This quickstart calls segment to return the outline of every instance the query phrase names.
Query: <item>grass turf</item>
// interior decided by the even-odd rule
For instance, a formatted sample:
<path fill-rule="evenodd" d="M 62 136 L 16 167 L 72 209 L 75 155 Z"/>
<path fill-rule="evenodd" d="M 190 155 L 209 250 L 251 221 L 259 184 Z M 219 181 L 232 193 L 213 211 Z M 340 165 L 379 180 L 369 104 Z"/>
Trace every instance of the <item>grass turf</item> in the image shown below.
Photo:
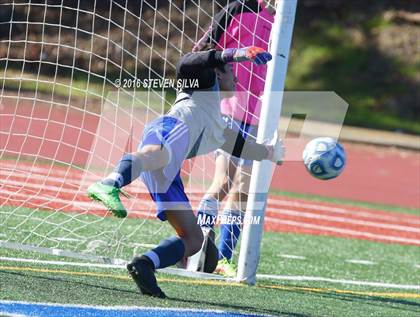
<path fill-rule="evenodd" d="M 194 284 L 183 279 L 171 279 L 167 281 L 161 281 L 161 285 L 169 296 L 169 299 L 161 300 L 140 296 L 133 283 L 127 280 L 125 275 L 115 275 L 115 277 L 93 277 L 68 275 L 60 273 L 47 273 L 8 271 L 0 270 L 1 279 L 4 284 L 2 295 L 2 299 L 21 299 L 32 301 L 102 305 L 134 305 L 160 307 L 204 308 L 286 316 L 414 316 L 416 312 L 420 312 L 420 301 L 411 299 L 396 299 L 383 297 L 341 293 L 331 290 L 308 290 L 303 288 L 288 286 L 279 289 L 263 287 L 251 287 L 231 285 L 212 285 Z"/>
<path fill-rule="evenodd" d="M 159 274 L 160 284 L 170 298 L 163 301 L 140 296 L 124 271 L 113 269 L 56 266 L 0 261 L 0 299 L 100 305 L 129 305 L 217 309 L 287 316 L 413 316 L 420 311 L 420 295 L 413 299 L 414 291 L 407 290 L 302 281 L 259 281 L 257 287 L 206 282 Z M 404 284 L 419 284 L 420 280 L 416 272 L 420 259 L 417 247 L 375 243 L 366 241 L 316 236 L 266 232 L 263 238 L 259 274 L 319 276 L 337 279 L 360 280 Z M 3 207 L 1 217 L 3 225 L 0 238 L 8 237 L 17 242 L 27 237 L 26 243 L 73 249 L 82 253 L 90 244 L 70 240 L 90 235 L 90 239 L 118 240 L 122 243 L 100 245 L 96 250 L 97 254 L 120 257 L 127 259 L 131 257 L 136 243 L 156 243 L 171 233 L 169 226 L 152 220 L 126 219 L 123 227 L 120 220 L 109 217 L 101 218 L 96 216 L 46 212 L 21 208 L 15 211 L 14 217 L 5 217 L 13 208 Z M 57 257 L 7 249 L 0 249 L 0 256 L 42 259 L 57 259 Z M 351 259 L 374 261 L 375 265 L 364 265 L 345 262 Z M 298 255 L 305 259 L 286 259 L 284 255 Z M 53 240 L 53 236 L 71 239 L 65 241 Z M 46 220 L 51 224 L 43 227 L 38 224 Z M 66 229 L 56 229 L 66 223 Z M 94 223 L 92 228 L 86 223 Z"/>

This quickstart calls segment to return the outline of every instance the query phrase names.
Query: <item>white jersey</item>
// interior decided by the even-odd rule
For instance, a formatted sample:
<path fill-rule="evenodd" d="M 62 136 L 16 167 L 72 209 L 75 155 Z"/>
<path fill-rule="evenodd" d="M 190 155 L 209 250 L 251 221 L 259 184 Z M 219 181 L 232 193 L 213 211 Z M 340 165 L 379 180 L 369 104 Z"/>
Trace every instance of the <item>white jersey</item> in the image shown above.
<path fill-rule="evenodd" d="M 166 115 L 181 121 L 186 124 L 189 130 L 189 141 L 187 159 L 212 152 L 221 147 L 226 142 L 223 134 L 227 124 L 222 118 L 220 110 L 220 93 L 217 83 L 212 89 L 195 90 L 190 93 L 184 92 L 179 93 L 175 103 Z"/>

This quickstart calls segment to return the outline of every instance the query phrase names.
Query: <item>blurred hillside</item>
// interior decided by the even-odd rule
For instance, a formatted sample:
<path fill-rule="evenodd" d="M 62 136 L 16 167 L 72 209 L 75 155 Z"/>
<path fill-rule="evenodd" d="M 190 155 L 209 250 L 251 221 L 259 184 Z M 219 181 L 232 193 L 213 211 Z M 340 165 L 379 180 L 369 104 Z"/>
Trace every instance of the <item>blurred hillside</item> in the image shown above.
<path fill-rule="evenodd" d="M 420 134 L 420 0 L 376 0 L 368 1 L 352 0 L 299 0 L 292 54 L 287 82 L 287 90 L 322 90 L 335 91 L 351 104 L 345 124 L 415 133 Z M 108 81 L 120 77 L 143 77 L 174 76 L 174 66 L 179 56 L 191 49 L 193 41 L 200 37 L 209 22 L 208 12 L 216 11 L 227 1 L 200 1 L 201 11 L 193 1 L 172 1 L 176 5 L 169 6 L 168 1 L 142 0 L 131 1 L 113 0 L 95 1 L 48 0 L 49 9 L 35 4 L 46 2 L 34 0 L 29 11 L 27 6 L 2 6 L 0 12 L 0 22 L 15 21 L 12 25 L 0 24 L 0 69 L 5 67 L 6 55 L 9 60 L 8 67 L 48 75 L 58 72 L 62 76 L 70 75 L 84 81 L 89 73 L 89 81 Z M 10 44 L 6 40 L 11 36 L 16 41 Z M 194 21 L 200 21 L 198 32 Z M 152 73 L 146 66 L 152 64 Z M 28 38 L 30 43 L 19 41 Z M 29 1 L 13 1 L 17 3 L 26 3 Z M 76 14 L 78 4 L 81 14 Z M 12 2 L 0 0 L 0 4 Z M 20 62 L 23 58 L 28 62 L 24 64 Z M 89 13 L 95 11 L 95 18 Z M 160 14 L 154 15 L 154 9 Z M 185 11 L 185 16 L 178 9 Z M 170 16 L 172 23 L 167 23 Z M 126 2 L 128 11 L 124 9 Z M 59 6 L 64 3 L 64 9 Z M 137 18 L 141 13 L 142 19 Z"/>
<path fill-rule="evenodd" d="M 333 90 L 349 102 L 350 106 L 345 124 L 410 132 L 420 134 L 420 1 L 412 0 L 380 0 L 364 1 L 354 0 L 350 1 L 334 0 L 305 0 L 299 2 L 293 46 L 293 55 L 288 73 L 287 90 Z"/>

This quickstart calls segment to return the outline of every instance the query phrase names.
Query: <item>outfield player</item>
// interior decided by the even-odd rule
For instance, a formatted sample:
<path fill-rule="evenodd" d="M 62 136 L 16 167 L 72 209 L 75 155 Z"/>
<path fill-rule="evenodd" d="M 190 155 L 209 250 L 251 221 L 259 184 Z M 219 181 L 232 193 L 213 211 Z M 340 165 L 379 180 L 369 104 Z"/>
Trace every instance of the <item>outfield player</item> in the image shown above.
<path fill-rule="evenodd" d="M 193 50 L 199 50 L 205 47 L 215 47 L 219 49 L 245 47 L 253 45 L 267 49 L 275 11 L 273 5 L 274 1 L 262 0 L 247 0 L 245 1 L 234 1 L 229 4 L 219 13 L 215 17 L 209 31 L 196 45 Z M 227 196 L 227 201 L 221 219 L 243 218 L 246 207 L 252 164 L 252 160 L 233 157 L 228 153 L 219 150 L 216 154 L 216 162 L 215 175 L 212 183 L 200 204 L 199 211 L 205 224 L 215 222 L 207 218 L 216 219 L 219 209 L 220 202 Z M 235 96 L 222 100 L 221 111 L 229 127 L 242 134 L 244 138 L 250 137 L 256 139 L 260 106 L 259 98 L 263 91 L 266 72 L 266 66 L 256 67 L 250 62 L 243 63 L 234 65 L 234 71 L 238 79 Z M 241 223 L 237 221 L 230 223 L 221 223 L 219 245 L 219 263 L 215 271 L 230 277 L 236 276 L 236 269 L 232 262 L 232 254 L 238 240 L 241 229 Z"/>
<path fill-rule="evenodd" d="M 271 145 L 258 144 L 244 138 L 231 129 L 227 129 L 220 113 L 220 94 L 231 95 L 235 88 L 236 78 L 233 74 L 231 62 L 252 61 L 257 64 L 265 64 L 271 59 L 271 55 L 260 47 L 248 47 L 241 49 L 229 49 L 222 51 L 211 50 L 197 53 L 190 53 L 183 56 L 177 66 L 177 79 L 198 79 L 199 87 L 194 90 L 185 90 L 179 93 L 175 103 L 167 114 L 156 119 L 146 126 L 137 152 L 124 155 L 112 173 L 102 181 L 91 185 L 88 190 L 88 194 L 92 199 L 100 201 L 117 217 L 125 217 L 127 213 L 118 196 L 122 188 L 140 176 L 157 206 L 157 217 L 163 221 L 167 220 L 176 231 L 177 235 L 162 241 L 158 246 L 142 255 L 136 257 L 127 266 L 130 274 L 143 294 L 164 298 L 164 294 L 157 284 L 154 273 L 155 269 L 168 267 L 178 262 L 181 258 L 193 255 L 201 248 L 203 236 L 184 190 L 180 174 L 181 165 L 185 159 L 208 153 L 221 148 L 233 155 L 256 160 L 268 159 L 277 162 L 283 159 L 283 147 L 280 140 L 274 140 Z"/>

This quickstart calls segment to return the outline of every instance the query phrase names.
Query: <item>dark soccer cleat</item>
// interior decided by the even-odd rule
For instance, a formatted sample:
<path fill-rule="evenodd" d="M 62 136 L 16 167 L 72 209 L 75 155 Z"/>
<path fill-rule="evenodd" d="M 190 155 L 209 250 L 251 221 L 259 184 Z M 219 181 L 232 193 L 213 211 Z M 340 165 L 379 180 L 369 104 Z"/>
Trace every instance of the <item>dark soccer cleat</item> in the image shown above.
<path fill-rule="evenodd" d="M 132 262 L 127 264 L 127 269 L 130 275 L 136 284 L 142 294 L 155 297 L 162 298 L 166 298 L 166 296 L 160 288 L 158 287 L 153 268 L 151 264 L 147 260 L 140 257 L 135 257 Z"/>

